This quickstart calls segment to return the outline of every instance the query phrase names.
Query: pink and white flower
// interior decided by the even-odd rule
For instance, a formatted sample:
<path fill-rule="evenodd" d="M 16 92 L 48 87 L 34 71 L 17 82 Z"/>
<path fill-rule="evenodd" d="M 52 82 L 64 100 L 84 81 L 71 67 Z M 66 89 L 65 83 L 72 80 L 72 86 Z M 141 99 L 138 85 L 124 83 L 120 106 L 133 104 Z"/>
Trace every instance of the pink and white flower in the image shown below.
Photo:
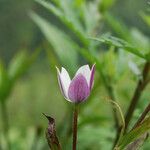
<path fill-rule="evenodd" d="M 61 91 L 66 100 L 67 100 L 74 103 L 79 103 L 86 100 L 90 94 L 91 90 L 93 86 L 94 81 L 95 65 L 95 63 L 90 70 L 90 68 L 89 65 L 85 65 L 79 68 L 75 75 L 73 79 L 71 80 L 69 75 L 65 68 L 62 67 L 61 72 L 56 66 L 58 76 L 58 80 Z"/>

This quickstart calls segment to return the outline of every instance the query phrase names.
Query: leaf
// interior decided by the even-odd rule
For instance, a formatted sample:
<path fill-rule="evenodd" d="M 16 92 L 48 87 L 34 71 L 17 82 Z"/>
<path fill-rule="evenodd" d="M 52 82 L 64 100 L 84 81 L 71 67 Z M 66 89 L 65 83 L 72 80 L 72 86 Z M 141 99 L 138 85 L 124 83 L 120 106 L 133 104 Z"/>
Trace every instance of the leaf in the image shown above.
<path fill-rule="evenodd" d="M 52 150 L 61 150 L 61 146 L 58 140 L 58 138 L 56 134 L 55 122 L 54 118 L 51 117 L 44 114 L 43 114 L 48 120 L 48 126 L 46 130 L 46 136 L 48 144 L 51 149 Z"/>
<path fill-rule="evenodd" d="M 77 54 L 76 49 L 78 49 L 78 45 L 70 39 L 67 35 L 57 28 L 52 25 L 52 24 L 48 22 L 44 19 L 32 12 L 31 15 L 31 16 L 34 21 L 38 26 L 41 30 L 45 36 L 46 38 L 52 46 L 53 47 L 56 54 L 63 66 L 67 67 L 72 71 L 74 71 L 77 67 Z"/>
<path fill-rule="evenodd" d="M 128 133 L 122 137 L 117 147 L 115 147 L 121 150 L 124 149 L 127 145 L 134 141 L 144 134 L 150 130 L 150 117 L 146 118 L 148 119 L 144 119 L 146 120 L 142 123 L 136 128 L 132 130 Z"/>
<path fill-rule="evenodd" d="M 124 40 L 107 34 L 102 35 L 100 38 L 91 38 L 91 39 L 107 44 L 112 45 L 118 48 L 120 48 L 129 52 L 135 55 L 145 59 L 148 60 L 150 60 L 146 57 L 147 56 L 143 54 L 142 51 L 135 47 L 131 45 L 131 44 Z"/>
<path fill-rule="evenodd" d="M 111 6 L 112 8 L 112 6 L 115 2 L 117 0 L 103 0 L 100 2 L 100 6 L 99 7 L 101 8 L 99 8 L 102 13 L 107 11 Z"/>
<path fill-rule="evenodd" d="M 66 2 L 65 4 L 62 0 L 61 5 L 62 7 L 64 11 L 63 11 L 55 6 L 49 2 L 48 2 L 41 0 L 36 0 L 36 2 L 37 2 L 47 9 L 49 10 L 60 19 L 60 21 L 68 27 L 68 29 L 69 29 L 75 33 L 75 34 L 84 45 L 87 46 L 88 44 L 88 42 L 86 38 L 83 33 L 83 29 L 80 23 L 75 14 L 76 14 L 74 10 L 73 12 L 70 8 L 69 10 L 70 6 L 70 4 L 67 8 L 68 3 Z"/>
<path fill-rule="evenodd" d="M 125 40 L 130 42 L 131 40 L 130 32 L 123 22 L 119 21 L 118 20 L 118 19 L 114 17 L 114 16 L 109 13 L 106 13 L 104 17 L 105 17 L 105 19 L 109 25 L 110 25 L 117 35 L 124 39 L 125 39 Z"/>
<path fill-rule="evenodd" d="M 134 61 L 129 61 L 128 63 L 129 67 L 134 74 L 141 77 L 142 75 L 140 70 L 136 63 L 132 62 Z"/>
<path fill-rule="evenodd" d="M 8 73 L 9 77 L 12 81 L 13 82 L 23 75 L 27 70 L 33 62 L 34 62 L 38 55 L 39 51 L 40 50 L 36 50 L 34 53 L 29 56 L 30 55 L 26 52 L 28 51 L 21 51 L 15 55 L 13 59 L 10 62 L 9 68 L 8 69 Z"/>
<path fill-rule="evenodd" d="M 139 29 L 133 28 L 130 33 L 131 33 L 132 39 L 132 45 L 133 45 L 138 48 L 141 52 L 141 53 L 145 55 L 150 53 L 150 41 L 149 37 L 148 37 L 138 30 Z"/>
<path fill-rule="evenodd" d="M 17 53 L 14 57 L 10 62 L 9 68 L 8 71 L 9 77 L 13 80 L 17 79 L 22 73 L 22 72 L 24 69 L 24 67 L 27 62 L 27 55 L 26 51 L 22 51 L 18 53 Z"/>
<path fill-rule="evenodd" d="M 10 85 L 11 87 L 7 72 L 2 62 L 0 60 L 0 101 L 5 101 L 5 100 L 8 96 L 10 92 Z"/>
<path fill-rule="evenodd" d="M 147 133 L 146 133 L 132 143 L 127 146 L 126 150 L 137 150 L 142 146 L 144 142 L 147 138 Z"/>
<path fill-rule="evenodd" d="M 140 14 L 142 18 L 149 27 L 150 25 L 150 15 L 148 15 L 143 12 L 140 13 Z"/>

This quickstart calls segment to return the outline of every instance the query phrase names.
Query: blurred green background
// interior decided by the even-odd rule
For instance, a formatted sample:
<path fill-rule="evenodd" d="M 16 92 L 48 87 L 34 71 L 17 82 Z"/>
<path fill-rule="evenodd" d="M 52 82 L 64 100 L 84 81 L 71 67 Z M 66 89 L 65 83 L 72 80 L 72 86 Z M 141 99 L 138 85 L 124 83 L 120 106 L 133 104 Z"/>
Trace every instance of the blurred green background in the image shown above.
<path fill-rule="evenodd" d="M 97 55 L 103 69 L 104 74 L 107 78 L 108 83 L 112 83 L 117 100 L 124 114 L 128 106 L 139 77 L 138 73 L 133 71 L 131 66 L 127 66 L 130 58 L 138 67 L 141 71 L 145 61 L 141 57 L 130 55 L 128 52 L 119 50 L 117 53 L 115 47 L 97 43 L 92 41 L 89 45 L 87 40 L 90 37 L 100 36 L 108 32 L 129 42 L 127 39 L 132 36 L 136 39 L 131 38 L 134 45 L 145 48 L 144 53 L 149 51 L 149 39 L 150 33 L 148 21 L 142 17 L 149 12 L 149 5 L 147 0 L 77 0 L 73 2 L 70 0 L 62 0 L 62 4 L 65 14 L 61 16 L 59 11 L 52 8 L 50 12 L 38 3 L 32 0 L 0 0 L 0 59 L 8 70 L 14 56 L 19 52 L 28 51 L 28 58 L 35 52 L 39 50 L 38 56 L 34 60 L 30 66 L 22 74 L 15 83 L 7 99 L 7 107 L 10 130 L 9 131 L 9 136 L 12 150 L 29 149 L 48 149 L 45 138 L 44 131 L 47 126 L 47 121 L 42 114 L 43 112 L 52 116 L 56 119 L 56 123 L 58 130 L 58 135 L 64 144 L 64 149 L 71 149 L 71 137 L 66 130 L 71 123 L 69 119 L 71 113 L 72 106 L 65 100 L 61 94 L 58 86 L 55 65 L 59 66 L 63 66 L 73 74 L 74 74 L 78 67 L 87 63 L 91 64 L 95 62 L 89 54 L 81 55 L 80 49 L 87 49 L 93 56 Z M 100 149 L 105 150 L 111 149 L 115 133 L 113 118 L 111 110 L 111 105 L 105 101 L 109 95 L 103 84 L 103 80 L 99 75 L 99 69 L 95 78 L 96 82 L 92 95 L 87 103 L 83 104 L 83 108 L 79 117 L 79 136 L 78 141 L 79 149 L 94 150 Z M 131 124 L 133 124 L 144 109 L 150 99 L 149 93 L 150 87 L 149 85 L 144 92 L 139 102 Z M 2 129 L 2 121 L 0 121 L 0 144 L 3 150 L 6 144 L 4 135 Z M 48 28 L 47 24 L 42 22 L 41 18 L 45 18 L 51 24 L 51 29 Z M 60 0 L 48 0 L 58 7 Z M 150 148 L 149 140 L 147 140 L 144 149 L 147 150 Z M 70 19 L 74 26 L 65 20 Z M 64 32 L 67 40 L 63 42 Z M 67 45 L 69 41 L 73 41 L 72 45 Z M 61 45 L 63 50 L 67 47 L 66 51 L 61 52 Z M 70 48 L 79 50 L 74 52 Z M 88 29 L 82 31 L 81 27 Z M 87 18 L 84 21 L 85 13 Z M 0 120 L 3 118 L 0 114 Z M 71 52 L 67 52 L 69 48 Z M 71 5 L 74 9 L 70 8 Z M 66 12 L 66 18 L 64 17 Z"/>

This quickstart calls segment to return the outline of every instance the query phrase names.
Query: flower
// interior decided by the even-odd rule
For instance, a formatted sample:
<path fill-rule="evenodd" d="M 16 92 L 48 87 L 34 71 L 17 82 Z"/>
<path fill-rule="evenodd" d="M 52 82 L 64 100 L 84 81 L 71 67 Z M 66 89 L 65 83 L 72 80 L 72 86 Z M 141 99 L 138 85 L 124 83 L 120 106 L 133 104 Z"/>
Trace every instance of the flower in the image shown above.
<path fill-rule="evenodd" d="M 79 68 L 75 75 L 73 79 L 71 80 L 69 75 L 65 68 L 62 67 L 61 72 L 56 66 L 57 72 L 59 85 L 61 90 L 61 92 L 65 98 L 67 100 L 74 103 L 78 103 L 82 102 L 86 100 L 90 94 L 91 90 L 93 86 L 94 81 L 95 65 L 96 64 L 94 64 L 91 69 L 91 71 L 89 65 L 85 65 Z"/>

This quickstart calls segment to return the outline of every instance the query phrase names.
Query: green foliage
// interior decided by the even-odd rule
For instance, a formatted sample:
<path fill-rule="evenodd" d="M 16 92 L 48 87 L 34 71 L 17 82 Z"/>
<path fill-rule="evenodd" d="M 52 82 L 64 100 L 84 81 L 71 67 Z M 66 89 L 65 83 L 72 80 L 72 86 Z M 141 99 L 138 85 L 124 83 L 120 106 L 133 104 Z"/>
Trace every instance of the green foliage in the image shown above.
<path fill-rule="evenodd" d="M 109 97 L 114 98 L 113 93 L 115 90 L 115 94 L 120 96 L 119 90 L 123 90 L 119 86 L 117 90 L 117 86 L 121 80 L 127 80 L 131 70 L 138 79 L 141 79 L 141 67 L 145 61 L 150 61 L 150 45 L 149 38 L 136 28 L 135 27 L 130 29 L 121 21 L 106 11 L 116 2 L 113 0 L 101 1 L 101 3 L 94 1 L 84 1 L 58 0 L 48 1 L 40 0 L 36 0 L 36 2 L 48 10 L 52 14 L 60 21 L 60 25 L 55 25 L 55 20 L 53 19 L 47 20 L 32 12 L 30 16 L 31 16 L 33 20 L 38 26 L 41 30 L 52 47 L 61 65 L 63 65 L 73 72 L 77 69 L 79 59 L 83 59 L 91 64 L 96 63 L 97 73 L 97 80 L 100 81 L 101 87 L 103 87 L 105 92 Z M 99 147 L 103 145 L 103 149 L 106 143 L 111 147 L 111 142 L 106 142 L 104 145 L 96 139 L 92 140 L 92 135 L 90 139 L 88 134 L 82 133 L 82 130 L 87 123 L 91 121 L 93 124 L 103 120 L 107 122 L 109 118 L 102 116 L 98 116 L 93 114 L 93 117 L 89 117 L 88 114 L 84 119 L 84 110 L 86 110 L 85 106 L 81 112 L 81 120 L 80 125 L 81 137 L 80 141 L 84 140 L 83 144 L 80 143 L 80 148 L 85 149 L 89 147 L 95 143 L 95 147 Z M 110 28 L 114 31 L 115 35 L 114 37 L 109 34 L 104 33 L 99 35 L 100 25 L 101 25 L 100 18 L 101 14 L 106 23 L 109 24 Z M 122 93 L 122 97 L 126 100 L 130 99 L 130 96 L 126 93 Z M 95 103 L 90 102 L 87 104 L 92 110 L 92 105 L 98 105 Z M 68 142 L 68 145 L 64 144 L 65 149 L 70 149 L 70 142 Z M 100 131 L 98 128 L 96 131 L 92 133 L 94 135 Z M 105 139 L 110 138 L 109 134 L 104 136 Z M 128 83 L 123 83 L 125 89 L 125 84 L 129 89 Z M 123 130 L 120 137 L 122 142 Z M 99 135 L 98 136 L 101 140 L 103 136 Z M 134 141 L 137 137 L 131 140 L 128 142 Z M 103 45 L 108 45 L 108 47 L 103 47 Z M 84 145 L 88 141 L 89 145 Z M 97 89 L 99 89 L 99 81 L 98 84 Z"/>
<path fill-rule="evenodd" d="M 8 74 L 5 68 L 3 63 L 1 61 L 0 64 L 0 101 L 2 102 L 6 99 L 8 94 L 10 90 L 11 85 L 10 80 L 8 76 Z"/>
<path fill-rule="evenodd" d="M 93 39 L 107 44 L 112 45 L 116 47 L 130 52 L 131 53 L 136 55 L 140 57 L 145 59 L 146 60 L 150 61 L 150 52 L 147 50 L 143 51 L 145 50 L 140 49 L 137 47 L 131 46 L 133 45 L 124 40 L 116 37 L 114 37 L 108 34 L 106 34 L 102 36 L 101 37 L 100 39 L 96 38 L 91 38 Z"/>
<path fill-rule="evenodd" d="M 112 7 L 112 6 L 115 2 L 117 0 L 102 0 L 100 3 L 99 8 L 102 13 L 106 11 L 108 11 L 108 9 Z"/>
<path fill-rule="evenodd" d="M 48 42 L 44 42 L 44 48 L 47 53 L 50 64 L 45 70 L 46 63 L 45 58 L 37 64 L 37 72 L 30 74 L 30 77 L 25 80 L 21 80 L 18 84 L 16 84 L 19 78 L 24 75 L 36 58 L 39 52 L 37 51 L 30 55 L 27 51 L 20 51 L 9 63 L 7 68 L 1 61 L 0 66 L 0 100 L 5 101 L 15 84 L 15 88 L 9 104 L 11 126 L 22 126 L 22 130 L 16 131 L 11 127 L 9 135 L 13 132 L 14 137 L 11 137 L 11 143 L 12 149 L 37 149 L 31 147 L 35 144 L 38 149 L 49 149 L 44 138 L 43 134 L 39 135 L 34 131 L 38 126 L 42 126 L 42 134 L 44 131 L 46 121 L 39 115 L 43 112 L 52 115 L 56 121 L 56 127 L 63 149 L 70 150 L 72 141 L 71 128 L 72 122 L 71 118 L 72 113 L 72 109 L 69 103 L 63 101 L 58 88 L 56 77 L 55 65 L 64 66 L 67 70 L 73 74 L 81 64 L 87 63 L 92 64 L 96 63 L 96 69 L 95 84 L 91 95 L 86 103 L 81 106 L 79 117 L 78 149 L 90 149 L 94 150 L 101 149 L 105 150 L 112 149 L 116 134 L 116 129 L 114 128 L 113 107 L 102 100 L 111 99 L 113 104 L 119 103 L 120 107 L 117 107 L 120 113 L 116 112 L 119 120 L 119 125 L 125 126 L 123 116 L 126 112 L 136 86 L 138 80 L 142 80 L 142 72 L 144 61 L 150 61 L 150 44 L 149 37 L 136 27 L 127 26 L 124 21 L 113 15 L 112 6 L 116 9 L 115 0 L 78 0 L 74 1 L 70 0 L 36 0 L 34 12 L 30 10 L 30 16 L 34 22 L 40 29 Z M 123 128 L 121 133 L 119 142 L 117 146 L 122 149 L 129 145 L 149 130 L 149 116 L 139 127 L 123 135 Z M 135 123 L 139 116 L 143 111 L 149 100 L 149 86 L 145 89 L 133 116 L 130 128 Z M 149 25 L 149 15 L 141 14 L 144 21 Z M 143 145 L 149 148 L 148 142 Z M 129 17 L 127 11 L 125 16 Z M 46 12 L 42 13 L 45 8 Z M 27 128 L 32 125 L 31 129 Z M 107 33 L 109 30 L 110 34 Z M 126 1 L 121 2 L 126 3 Z M 1 138 L 5 141 L 3 137 Z"/>
<path fill-rule="evenodd" d="M 150 15 L 144 14 L 146 13 L 141 12 L 140 14 L 142 18 L 149 27 L 150 25 Z"/>
<path fill-rule="evenodd" d="M 147 118 L 147 119 L 136 128 L 132 130 L 128 133 L 124 135 L 118 144 L 118 149 L 122 150 L 123 149 L 129 144 L 134 141 L 145 133 L 148 132 L 149 132 L 150 128 L 150 117 Z"/>
<path fill-rule="evenodd" d="M 22 51 L 18 53 L 14 57 L 10 62 L 8 69 L 6 68 L 2 62 L 0 62 L 0 99 L 2 102 L 6 100 L 10 93 L 16 81 L 22 76 L 23 76 L 28 69 L 38 56 L 39 50 L 36 50 L 30 57 L 29 54 L 28 55 L 27 51 Z"/>
<path fill-rule="evenodd" d="M 78 48 L 75 42 L 71 41 L 66 34 L 62 32 L 58 29 L 49 23 L 48 22 L 37 15 L 33 13 L 31 15 L 34 20 L 37 24 L 42 30 L 44 34 L 54 48 L 55 52 L 61 63 L 70 68 L 71 69 L 72 69 L 76 68 L 77 64 L 77 54 L 75 50 Z"/>
<path fill-rule="evenodd" d="M 126 25 L 122 22 L 118 21 L 115 17 L 108 13 L 105 15 L 105 19 L 109 25 L 110 25 L 113 30 L 117 35 L 118 36 L 117 38 L 113 36 L 107 35 L 103 37 L 102 38 L 103 42 L 105 42 L 111 44 L 128 51 L 132 53 L 149 61 L 150 59 L 150 40 L 147 36 L 142 33 L 136 28 L 128 29 Z"/>

